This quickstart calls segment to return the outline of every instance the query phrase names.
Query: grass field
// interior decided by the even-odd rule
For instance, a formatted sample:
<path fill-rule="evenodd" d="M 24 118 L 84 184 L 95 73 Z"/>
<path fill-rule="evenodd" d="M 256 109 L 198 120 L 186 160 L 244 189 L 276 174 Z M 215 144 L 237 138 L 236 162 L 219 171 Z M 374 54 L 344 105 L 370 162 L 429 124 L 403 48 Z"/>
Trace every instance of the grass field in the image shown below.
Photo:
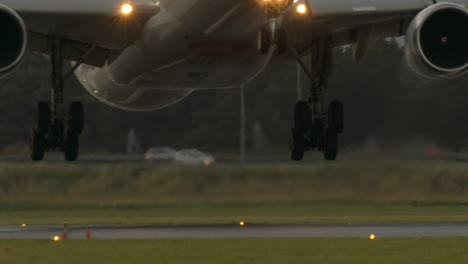
<path fill-rule="evenodd" d="M 234 223 L 241 220 L 254 223 L 387 222 L 401 222 L 468 221 L 468 165 L 463 163 L 441 162 L 375 162 L 364 165 L 358 162 L 321 163 L 313 164 L 263 164 L 243 166 L 185 167 L 122 164 L 118 165 L 54 164 L 43 164 L 20 163 L 0 164 L 0 224 L 74 224 L 191 224 Z"/>
<path fill-rule="evenodd" d="M 378 222 L 468 222 L 468 205 L 409 203 L 390 204 L 386 203 L 367 203 L 336 201 L 334 202 L 306 203 L 237 204 L 206 204 L 169 207 L 129 209 L 111 209 L 107 208 L 95 209 L 58 209 L 14 211 L 16 210 L 0 211 L 0 225 L 41 224 L 125 224 L 129 225 L 152 224 L 231 224 L 243 221 L 250 223 L 355 223 Z"/>
<path fill-rule="evenodd" d="M 205 240 L 74 240 L 54 242 L 46 240 L 0 240 L 0 263 L 19 264 L 27 263 L 46 264 L 78 263 L 95 264 L 109 263 L 118 264 L 137 263 L 141 264 L 150 263 L 172 263 L 176 264 L 193 263 L 215 264 L 256 263 L 282 264 L 287 263 L 325 263 L 329 264 L 338 263 L 356 264 L 377 263 L 382 264 L 409 263 L 413 264 L 442 263 L 465 263 L 468 258 L 468 238 L 411 238 L 399 239 L 393 238 L 377 239 L 372 241 L 364 238 L 343 238 L 323 239 L 227 239 Z"/>
<path fill-rule="evenodd" d="M 138 165 L 127 164 L 117 165 L 107 165 L 29 164 L 0 164 L 0 203 L 3 208 L 10 206 L 14 208 L 32 206 L 45 207 L 78 205 L 83 206 L 118 206 L 122 205 L 149 206 L 157 204 L 246 202 L 282 202 L 339 200 L 382 201 L 468 201 L 468 164 L 451 162 L 431 162 L 381 162 L 365 164 L 358 162 L 349 162 L 306 164 L 293 163 L 281 164 L 266 164 L 242 166 L 188 167 Z"/>

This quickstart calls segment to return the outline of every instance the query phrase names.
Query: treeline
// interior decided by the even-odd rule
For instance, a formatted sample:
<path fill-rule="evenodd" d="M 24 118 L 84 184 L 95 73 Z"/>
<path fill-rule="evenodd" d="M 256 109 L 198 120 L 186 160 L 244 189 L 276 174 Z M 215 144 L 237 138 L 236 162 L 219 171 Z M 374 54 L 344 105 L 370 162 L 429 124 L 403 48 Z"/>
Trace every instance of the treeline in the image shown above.
<path fill-rule="evenodd" d="M 358 146 L 371 139 L 380 146 L 398 145 L 416 141 L 428 142 L 455 150 L 462 150 L 468 146 L 468 123 L 466 119 L 468 112 L 468 77 L 453 81 L 428 81 L 418 76 L 405 66 L 402 50 L 396 41 L 377 40 L 366 60 L 357 66 L 352 62 L 349 48 L 336 48 L 335 69 L 327 99 L 342 99 L 346 104 L 346 129 L 340 141 L 346 146 Z M 86 108 L 86 126 L 81 142 L 86 153 L 125 153 L 129 129 L 135 129 L 143 150 L 153 146 L 171 146 L 177 148 L 196 147 L 207 151 L 232 153 L 237 151 L 239 143 L 240 105 L 240 89 L 195 92 L 185 100 L 173 106 L 156 112 L 142 113 L 124 112 L 102 104 L 86 92 L 74 78 L 67 82 L 66 91 L 67 101 L 83 100 Z M 292 121 L 293 106 L 296 100 L 296 64 L 292 61 L 272 65 L 248 86 L 246 93 L 247 133 L 249 151 L 262 139 L 261 149 L 273 153 L 281 153 L 287 149 L 287 139 Z M 5 153 L 24 152 L 27 147 L 28 131 L 33 121 L 33 103 L 38 100 L 47 100 L 49 96 L 49 64 L 47 56 L 30 52 L 18 70 L 7 78 L 0 80 L 0 132 L 0 148 Z M 304 77 L 304 95 L 307 95 L 307 81 Z"/>

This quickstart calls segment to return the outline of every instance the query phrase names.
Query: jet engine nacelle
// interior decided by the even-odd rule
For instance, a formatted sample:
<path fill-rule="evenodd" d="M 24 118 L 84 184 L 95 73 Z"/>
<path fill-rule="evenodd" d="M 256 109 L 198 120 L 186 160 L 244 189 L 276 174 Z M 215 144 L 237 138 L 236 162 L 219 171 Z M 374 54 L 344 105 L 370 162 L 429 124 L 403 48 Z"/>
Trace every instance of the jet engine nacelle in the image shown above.
<path fill-rule="evenodd" d="M 21 17 L 14 11 L 6 6 L 0 5 L 0 77 L 4 76 L 16 68 L 24 56 L 26 50 L 27 40 L 27 32 L 26 27 Z"/>
<path fill-rule="evenodd" d="M 411 23 L 407 31 L 406 37 L 407 41 L 405 51 L 407 60 L 410 66 L 418 73 L 430 79 L 453 79 L 461 76 L 468 71 L 468 10 L 460 5 L 449 3 L 440 3 L 431 6 L 420 12 Z"/>

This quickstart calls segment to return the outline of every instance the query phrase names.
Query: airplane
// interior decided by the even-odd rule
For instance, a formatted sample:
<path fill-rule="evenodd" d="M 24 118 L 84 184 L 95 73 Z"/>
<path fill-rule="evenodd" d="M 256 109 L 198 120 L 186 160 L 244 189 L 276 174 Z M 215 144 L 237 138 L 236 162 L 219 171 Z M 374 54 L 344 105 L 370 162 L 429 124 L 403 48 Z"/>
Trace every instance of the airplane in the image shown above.
<path fill-rule="evenodd" d="M 295 59 L 310 80 L 310 92 L 307 99 L 296 102 L 289 143 L 291 160 L 303 160 L 305 151 L 316 150 L 322 152 L 326 160 L 335 160 L 338 153 L 338 136 L 343 132 L 344 108 L 342 101 L 335 100 L 327 104 L 326 93 L 333 66 L 333 48 L 345 45 L 351 45 L 354 60 L 359 63 L 364 57 L 373 38 L 406 36 L 405 52 L 407 62 L 416 72 L 431 79 L 454 79 L 468 72 L 468 0 L 191 0 L 0 0 L 0 22 L 2 34 L 0 41 L 0 76 L 6 76 L 19 65 L 27 49 L 49 55 L 51 63 L 51 95 L 49 101 L 40 101 L 35 104 L 35 121 L 30 133 L 30 151 L 32 161 L 43 160 L 46 151 L 61 151 L 68 162 L 78 159 L 79 139 L 84 123 L 84 111 L 82 102 L 71 102 L 66 108 L 64 82 L 75 75 L 86 90 L 103 103 L 128 111 L 151 111 L 175 104 L 197 90 L 235 88 L 250 83 L 268 64 Z"/>

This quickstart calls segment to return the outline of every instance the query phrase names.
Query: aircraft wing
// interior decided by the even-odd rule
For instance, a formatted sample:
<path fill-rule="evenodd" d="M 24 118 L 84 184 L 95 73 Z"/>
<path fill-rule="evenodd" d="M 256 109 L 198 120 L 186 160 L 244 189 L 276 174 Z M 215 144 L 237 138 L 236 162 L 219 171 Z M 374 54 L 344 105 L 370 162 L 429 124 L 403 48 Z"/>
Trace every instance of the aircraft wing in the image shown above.
<path fill-rule="evenodd" d="M 119 52 L 137 39 L 147 21 L 158 12 L 159 8 L 154 1 L 147 0 L 133 1 L 133 11 L 132 16 L 126 17 L 121 14 L 121 8 L 125 1 L 116 0 L 0 0 L 0 4 L 15 10 L 23 19 L 28 30 L 28 49 L 49 54 L 47 36 L 54 35 L 66 40 L 64 47 L 64 57 L 73 60 L 77 60 L 82 57 L 91 46 L 95 46 L 92 53 L 86 60 L 87 64 L 99 66 L 103 65 L 107 57 L 111 56 L 112 52 Z"/>
<path fill-rule="evenodd" d="M 132 0 L 134 11 L 131 17 L 122 16 L 120 9 L 125 1 L 117 0 L 0 0 L 0 4 L 4 5 L 16 11 L 24 20 L 28 29 L 29 39 L 28 45 L 31 50 L 48 53 L 48 40 L 46 36 L 55 35 L 67 40 L 64 53 L 66 59 L 77 60 L 82 57 L 91 46 L 96 46 L 91 54 L 84 63 L 101 67 L 106 59 L 118 53 L 137 39 L 149 19 L 159 12 L 159 1 L 149 0 Z M 306 3 L 312 12 L 306 22 L 291 11 L 285 15 L 284 23 L 288 25 L 288 34 L 299 50 L 306 49 L 310 37 L 329 35 L 333 36 L 336 45 L 361 42 L 366 42 L 373 35 L 392 36 L 400 36 L 404 34 L 407 27 L 416 14 L 426 7 L 437 2 L 447 2 L 458 3 L 468 8 L 468 0 L 451 0 L 447 1 L 429 0 L 297 0 L 297 3 Z M 255 8 L 255 0 L 161 0 L 161 6 L 183 23 L 197 29 L 215 28 L 228 20 L 234 15 L 242 15 L 250 12 L 239 6 L 245 6 L 249 9 Z M 257 16 L 262 17 L 264 12 L 259 11 Z"/>
<path fill-rule="evenodd" d="M 290 10 L 285 20 L 288 30 L 288 34 L 290 41 L 296 48 L 299 52 L 307 50 L 311 39 L 318 37 L 331 36 L 336 46 L 347 44 L 356 44 L 354 52 L 355 59 L 359 60 L 363 58 L 371 39 L 377 36 L 384 37 L 389 37 L 404 36 L 408 27 L 418 13 L 427 7 L 433 4 L 443 2 L 448 2 L 458 4 L 464 7 L 468 8 L 468 0 L 453 0 L 443 1 L 433 0 L 429 1 L 425 0 L 331 0 L 324 1 L 318 0 L 298 0 L 296 5 L 301 4 L 305 4 L 308 8 L 308 15 L 304 16 L 298 15 L 294 9 Z"/>

